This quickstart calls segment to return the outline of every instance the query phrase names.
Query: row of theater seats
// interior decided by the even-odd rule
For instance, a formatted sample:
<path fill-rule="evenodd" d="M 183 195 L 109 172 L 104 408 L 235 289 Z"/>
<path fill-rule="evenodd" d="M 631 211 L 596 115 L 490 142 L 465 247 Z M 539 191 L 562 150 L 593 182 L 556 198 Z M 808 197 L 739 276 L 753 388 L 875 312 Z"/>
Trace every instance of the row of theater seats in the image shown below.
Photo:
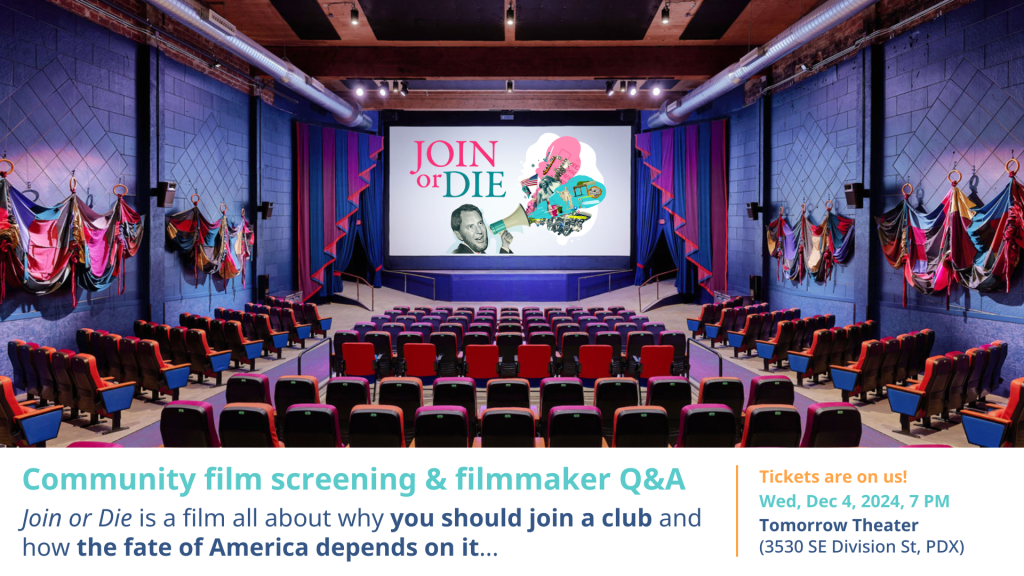
<path fill-rule="evenodd" d="M 987 411 L 974 408 L 964 408 L 961 413 L 963 427 L 967 438 L 970 443 L 984 447 L 1024 447 L 1024 400 L 1021 396 L 1024 389 L 1024 378 L 1019 378 L 1011 381 L 1009 398 L 1006 405 Z"/>
<path fill-rule="evenodd" d="M 687 380 L 667 378 L 651 380 L 646 404 L 641 406 L 638 383 L 629 379 L 608 379 L 597 382 L 593 406 L 583 406 L 583 384 L 576 378 L 550 378 L 541 383 L 539 407 L 531 404 L 529 383 L 518 379 L 497 379 L 488 383 L 486 405 L 477 407 L 475 384 L 464 378 L 444 378 L 435 382 L 433 406 L 423 406 L 422 383 L 413 378 L 385 378 L 378 392 L 378 404 L 370 404 L 370 387 L 363 378 L 333 378 L 326 383 L 326 401 L 321 404 L 319 384 L 313 377 L 286 376 L 277 381 L 272 406 L 269 382 L 261 375 L 235 375 L 228 382 L 228 401 L 215 428 L 212 405 L 201 402 L 172 402 L 162 409 L 161 434 L 166 447 L 326 447 L 470 447 L 601 447 L 626 447 L 781 446 L 857 446 L 860 438 L 860 416 L 853 406 L 843 403 L 815 404 L 808 410 L 806 430 L 801 434 L 800 416 L 792 406 L 792 382 L 769 376 L 752 382 L 748 405 L 743 411 L 743 386 L 735 379 L 706 379 L 700 390 L 701 403 L 690 405 L 691 390 Z M 738 417 L 743 416 L 742 435 L 737 445 Z M 724 403 L 702 402 L 706 398 Z"/>
<path fill-rule="evenodd" d="M 891 410 L 900 415 L 901 429 L 896 432 L 911 435 L 910 422 L 920 421 L 923 428 L 931 428 L 931 417 L 940 416 L 948 422 L 951 410 L 963 413 L 965 405 L 975 405 L 1002 382 L 1001 371 L 1008 352 L 1008 345 L 1000 340 L 976 348 L 969 349 L 966 353 L 958 351 L 950 352 L 945 355 L 926 357 L 923 370 L 919 368 L 920 357 L 908 364 L 908 376 L 903 385 L 890 384 L 886 386 Z M 920 333 L 905 335 L 916 338 Z M 909 375 L 911 365 L 916 372 Z"/>
<path fill-rule="evenodd" d="M 309 325 L 312 334 L 319 334 L 325 337 L 332 324 L 332 318 L 320 316 L 318 308 L 314 303 L 291 302 L 274 297 L 268 297 L 265 304 L 246 303 L 244 312 L 260 314 L 277 315 L 282 323 L 276 329 L 285 330 L 285 322 L 290 322 L 295 325 Z M 289 309 L 293 311 L 290 319 L 280 311 L 274 312 L 270 308 L 281 310 Z M 227 309 L 219 308 L 215 310 L 215 317 L 222 318 L 223 316 L 217 314 L 218 311 L 227 311 Z"/>

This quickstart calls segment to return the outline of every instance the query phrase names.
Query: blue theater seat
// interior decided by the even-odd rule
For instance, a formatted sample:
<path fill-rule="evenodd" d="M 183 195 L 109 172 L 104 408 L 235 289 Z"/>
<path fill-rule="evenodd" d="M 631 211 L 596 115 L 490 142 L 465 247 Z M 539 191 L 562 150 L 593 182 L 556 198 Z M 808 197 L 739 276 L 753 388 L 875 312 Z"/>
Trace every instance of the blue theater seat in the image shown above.
<path fill-rule="evenodd" d="M 46 442 L 58 436 L 64 407 L 59 405 L 37 408 L 35 401 L 18 402 L 15 396 L 13 383 L 10 378 L 0 375 L 0 444 L 11 447 L 20 446 L 35 446 L 44 447 Z"/>
<path fill-rule="evenodd" d="M 1020 378 L 1011 382 L 1009 400 L 1005 406 L 986 412 L 974 409 L 964 409 L 961 413 L 964 430 L 968 440 L 972 444 L 984 447 L 1024 447 L 1024 424 L 1022 424 L 1022 414 L 1024 414 L 1024 400 L 1021 396 L 1024 391 L 1024 378 Z"/>
<path fill-rule="evenodd" d="M 143 340 L 134 345 L 138 359 L 141 378 L 141 388 L 152 391 L 152 401 L 157 402 L 161 394 L 170 394 L 173 400 L 177 400 L 180 389 L 186 387 L 191 370 L 190 363 L 174 365 L 164 361 L 157 343 L 151 340 Z"/>
<path fill-rule="evenodd" d="M 77 391 L 79 409 L 90 414 L 90 425 L 99 424 L 99 417 L 110 417 L 112 424 L 110 432 L 128 429 L 121 427 L 121 411 L 130 408 L 135 390 L 135 382 L 115 383 L 99 376 L 94 356 L 87 354 L 78 354 L 71 358 L 72 371 Z"/>

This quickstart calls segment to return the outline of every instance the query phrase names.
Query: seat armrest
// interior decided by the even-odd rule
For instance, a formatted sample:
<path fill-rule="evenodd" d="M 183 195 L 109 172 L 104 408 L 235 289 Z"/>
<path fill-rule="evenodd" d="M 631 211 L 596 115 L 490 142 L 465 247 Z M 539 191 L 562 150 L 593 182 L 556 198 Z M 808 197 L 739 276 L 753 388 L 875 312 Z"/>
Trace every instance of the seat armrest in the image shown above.
<path fill-rule="evenodd" d="M 971 411 L 968 415 L 972 418 L 977 418 L 1004 425 L 1008 426 L 1013 423 L 1011 420 L 999 417 L 989 415 L 989 414 L 975 412 Z"/>
<path fill-rule="evenodd" d="M 135 381 L 128 382 L 116 383 L 99 389 L 99 391 L 104 391 L 122 388 L 132 386 L 130 387 L 135 387 Z"/>
<path fill-rule="evenodd" d="M 836 370 L 844 372 L 856 373 L 860 373 L 860 370 L 856 369 L 849 365 L 848 366 L 830 365 L 830 370 Z"/>
<path fill-rule="evenodd" d="M 789 355 L 795 355 L 806 358 L 810 358 L 813 356 L 810 354 L 805 352 L 791 351 L 790 350 Z"/>
<path fill-rule="evenodd" d="M 543 438 L 539 437 L 535 437 L 534 443 L 536 448 L 545 448 L 546 446 L 545 441 Z"/>
<path fill-rule="evenodd" d="M 169 371 L 183 368 L 190 367 L 190 364 L 180 364 L 176 365 L 166 365 L 161 368 L 161 371 Z"/>
<path fill-rule="evenodd" d="M 902 392 L 912 393 L 920 396 L 925 394 L 925 391 L 919 390 L 905 386 L 890 384 L 885 386 L 886 388 L 896 390 Z"/>
<path fill-rule="evenodd" d="M 38 400 L 28 400 L 23 402 L 19 402 L 19 405 L 26 407 L 32 408 L 38 404 Z"/>
<path fill-rule="evenodd" d="M 231 354 L 231 350 L 218 351 L 214 351 L 212 349 L 208 355 L 212 357 L 217 356 L 222 356 L 226 354 Z"/>
<path fill-rule="evenodd" d="M 52 405 L 40 409 L 36 409 L 28 413 L 22 414 L 15 416 L 16 421 L 56 411 L 63 411 L 64 406 L 60 405 Z"/>

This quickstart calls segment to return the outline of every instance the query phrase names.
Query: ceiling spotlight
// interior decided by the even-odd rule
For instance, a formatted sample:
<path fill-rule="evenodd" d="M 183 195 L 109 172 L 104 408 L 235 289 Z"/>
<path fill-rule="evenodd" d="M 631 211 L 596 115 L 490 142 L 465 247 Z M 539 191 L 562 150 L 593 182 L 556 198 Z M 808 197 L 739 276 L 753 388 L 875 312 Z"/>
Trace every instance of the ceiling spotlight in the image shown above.
<path fill-rule="evenodd" d="M 400 84 L 399 94 L 404 97 L 408 95 L 408 82 L 403 80 Z"/>
<path fill-rule="evenodd" d="M 514 89 L 514 85 L 512 80 L 508 80 L 506 84 L 506 92 L 511 93 L 512 93 Z"/>
<path fill-rule="evenodd" d="M 361 85 L 357 85 L 355 92 L 358 97 L 362 97 L 365 93 L 364 89 Z"/>
<path fill-rule="evenodd" d="M 507 9 L 506 14 L 506 24 L 510 26 L 514 25 L 515 21 L 515 16 L 513 8 L 511 2 L 510 2 Z"/>
<path fill-rule="evenodd" d="M 805 64 L 801 64 L 798 66 L 801 72 L 805 72 L 808 71 L 808 66 Z"/>
<path fill-rule="evenodd" d="M 387 97 L 389 92 L 388 83 L 385 79 L 379 86 L 379 93 L 381 97 Z"/>
<path fill-rule="evenodd" d="M 661 12 L 661 22 L 664 24 L 669 24 L 670 20 L 670 14 L 669 3 L 667 0 Z"/>
<path fill-rule="evenodd" d="M 356 26 L 359 24 L 359 12 L 357 9 L 353 8 L 350 13 L 350 19 L 351 25 Z"/>
<path fill-rule="evenodd" d="M 655 84 L 652 90 L 652 95 L 656 96 L 660 95 L 661 91 L 660 85 Z"/>
<path fill-rule="evenodd" d="M 395 92 L 399 92 L 400 88 L 399 87 L 399 80 L 394 80 L 392 86 L 391 91 Z"/>
<path fill-rule="evenodd" d="M 628 92 L 630 96 L 632 96 L 636 95 L 637 91 L 637 85 L 636 81 L 630 81 L 628 84 Z"/>
<path fill-rule="evenodd" d="M 607 96 L 611 97 L 614 93 L 615 89 L 615 81 L 611 80 L 610 80 L 606 82 L 606 88 Z"/>
<path fill-rule="evenodd" d="M 627 83 L 625 80 L 621 80 L 619 84 L 619 88 L 620 92 L 626 92 L 627 87 Z"/>
<path fill-rule="evenodd" d="M 211 65 L 213 68 L 218 69 L 222 67 L 222 64 L 219 62 L 213 62 Z"/>

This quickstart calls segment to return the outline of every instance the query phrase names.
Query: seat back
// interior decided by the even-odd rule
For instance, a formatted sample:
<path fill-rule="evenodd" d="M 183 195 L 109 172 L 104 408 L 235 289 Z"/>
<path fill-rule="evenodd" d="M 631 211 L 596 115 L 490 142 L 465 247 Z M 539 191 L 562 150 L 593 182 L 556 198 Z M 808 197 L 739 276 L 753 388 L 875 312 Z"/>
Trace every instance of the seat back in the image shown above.
<path fill-rule="evenodd" d="M 730 377 L 708 377 L 701 380 L 697 404 L 720 404 L 728 406 L 738 419 L 743 410 L 744 394 L 742 382 L 738 378 Z"/>
<path fill-rule="evenodd" d="M 597 334 L 601 332 L 606 332 L 610 330 L 610 328 L 606 323 L 600 322 L 596 322 L 588 325 L 586 329 L 588 336 L 590 344 L 596 344 Z"/>
<path fill-rule="evenodd" d="M 827 329 L 819 329 L 814 334 L 812 342 L 809 351 L 811 358 L 808 368 L 808 374 L 824 374 L 828 373 L 833 334 Z"/>
<path fill-rule="evenodd" d="M 101 408 L 97 392 L 104 386 L 97 368 L 95 358 L 89 354 L 77 354 L 71 358 L 72 374 L 75 384 L 78 401 L 78 407 L 83 411 L 95 413 Z"/>
<path fill-rule="evenodd" d="M 295 404 L 289 407 L 284 416 L 284 433 L 287 440 L 287 446 L 295 448 L 328 448 L 344 446 L 340 432 L 337 411 L 334 406 L 314 403 L 312 404 Z"/>
<path fill-rule="evenodd" d="M 343 442 L 348 443 L 349 420 L 352 409 L 356 406 L 370 404 L 371 400 L 370 393 L 370 386 L 365 378 L 357 377 L 340 377 L 328 380 L 326 387 L 326 394 L 325 403 L 335 408 L 335 412 L 338 423 L 339 433 Z"/>
<path fill-rule="evenodd" d="M 871 391 L 879 388 L 880 376 L 882 364 L 884 360 L 884 348 L 882 343 L 874 339 L 863 341 L 860 354 L 857 365 L 861 373 L 861 388 L 865 391 Z"/>
<path fill-rule="evenodd" d="M 342 345 L 342 357 L 345 363 L 345 374 L 349 376 L 371 377 L 375 377 L 376 372 L 375 349 L 373 343 L 363 342 L 347 342 Z"/>
<path fill-rule="evenodd" d="M 897 382 L 904 382 L 910 375 L 909 367 L 916 352 L 916 341 L 913 335 L 905 334 L 897 337 L 900 347 L 900 351 L 897 360 L 895 370 L 895 378 Z"/>
<path fill-rule="evenodd" d="M 530 408 L 530 383 L 526 379 L 518 378 L 495 378 L 487 382 L 486 391 L 486 408 Z"/>
<path fill-rule="evenodd" d="M 191 368 L 194 373 L 200 373 L 207 372 L 209 367 L 209 356 L 211 352 L 207 342 L 205 331 L 197 329 L 189 329 L 185 335 Z"/>
<path fill-rule="evenodd" d="M 672 346 L 674 350 L 673 359 L 674 366 L 685 363 L 687 358 L 687 337 L 686 333 L 679 331 L 666 331 L 661 333 L 659 340 L 659 345 Z"/>
<path fill-rule="evenodd" d="M 560 406 L 584 406 L 584 388 L 580 379 L 572 377 L 554 377 L 543 379 L 540 384 L 539 421 L 541 433 L 547 429 L 547 421 L 551 409 Z"/>
<path fill-rule="evenodd" d="M 861 344 L 865 339 L 862 333 L 862 326 L 859 324 L 852 324 L 845 327 L 847 333 L 845 359 L 846 363 L 858 361 L 861 348 Z"/>
<path fill-rule="evenodd" d="M 551 354 L 551 348 L 543 344 L 535 344 L 531 343 L 522 345 L 518 347 L 519 376 L 523 378 L 536 379 L 545 378 L 551 376 L 550 368 Z"/>
<path fill-rule="evenodd" d="M 646 406 L 659 406 L 665 409 L 669 425 L 669 436 L 673 435 L 678 429 L 680 421 L 680 415 L 683 408 L 690 405 L 692 401 L 692 390 L 688 379 L 672 376 L 660 376 L 650 378 L 647 383 Z"/>
<path fill-rule="evenodd" d="M 225 396 L 226 403 L 248 403 L 271 404 L 270 382 L 267 376 L 262 374 L 234 374 L 227 380 Z"/>
<path fill-rule="evenodd" d="M 435 345 L 436 354 L 441 357 L 439 361 L 439 374 L 447 375 L 451 375 L 457 372 L 458 358 L 457 335 L 449 332 L 433 332 L 430 336 L 430 343 Z"/>
<path fill-rule="evenodd" d="M 778 323 L 780 314 L 779 312 L 768 312 L 762 317 L 762 321 L 759 333 L 756 338 L 760 340 L 769 340 L 774 332 L 775 326 Z"/>
<path fill-rule="evenodd" d="M 612 447 L 634 448 L 646 448 L 667 447 L 669 428 L 668 417 L 664 408 L 657 406 L 636 406 L 618 408 L 615 413 L 614 418 Z"/>
<path fill-rule="evenodd" d="M 510 364 L 514 362 L 518 353 L 518 349 L 523 343 L 523 338 L 521 333 L 505 333 L 497 335 L 496 342 L 499 352 L 499 361 L 503 364 Z"/>
<path fill-rule="evenodd" d="M 191 360 L 188 347 L 186 341 L 186 336 L 188 329 L 180 326 L 170 329 L 170 345 L 172 361 L 175 364 L 190 364 Z"/>
<path fill-rule="evenodd" d="M 613 347 L 606 345 L 587 345 L 581 347 L 579 355 L 580 361 L 580 366 L 578 372 L 578 377 L 588 379 L 607 378 L 612 376 L 610 369 L 613 355 Z"/>
<path fill-rule="evenodd" d="M 800 447 L 858 447 L 862 432 L 861 416 L 857 408 L 848 403 L 839 402 L 814 403 L 807 408 L 805 430 Z"/>
<path fill-rule="evenodd" d="M 273 407 L 267 404 L 253 403 L 226 404 L 220 415 L 218 430 L 221 443 L 223 447 L 232 448 L 277 448 L 282 446 L 278 439 Z"/>
<path fill-rule="evenodd" d="M 535 447 L 535 424 L 532 411 L 525 408 L 489 408 L 483 411 L 481 419 L 481 446 L 487 448 L 501 447 L 518 448 L 530 448 Z"/>
<path fill-rule="evenodd" d="M 28 393 L 35 395 L 39 395 L 40 384 L 39 377 L 32 360 L 33 351 L 39 347 L 36 343 L 28 342 L 18 345 L 18 360 L 24 373 L 25 389 Z M 102 347 L 99 344 L 99 338 L 96 338 L 96 344 L 95 348 L 101 357 L 103 353 Z"/>
<path fill-rule="evenodd" d="M 970 370 L 965 384 L 964 397 L 965 403 L 976 401 L 979 397 L 981 382 L 988 363 L 990 354 L 987 349 L 979 348 L 972 348 L 965 351 L 971 360 Z"/>
<path fill-rule="evenodd" d="M 415 447 L 420 448 L 465 448 L 470 446 L 470 434 L 469 421 L 466 409 L 462 406 L 450 405 L 438 405 L 426 406 L 416 409 L 415 418 Z"/>
<path fill-rule="evenodd" d="M 465 335 L 463 340 L 466 347 L 478 345 L 488 345 L 493 341 L 486 332 L 470 332 Z"/>
<path fill-rule="evenodd" d="M 409 343 L 404 346 L 406 365 L 405 375 L 421 378 L 431 378 L 437 375 L 435 368 L 437 354 L 435 345 L 427 343 Z"/>
<path fill-rule="evenodd" d="M 406 446 L 403 424 L 403 414 L 400 407 L 385 405 L 360 405 L 352 408 L 349 420 L 349 447 L 366 447 L 371 448 L 402 447 Z"/>
<path fill-rule="evenodd" d="M 161 411 L 160 430 L 163 446 L 170 448 L 216 448 L 221 446 L 214 421 L 213 406 L 207 402 L 195 401 L 172 401 L 164 406 Z"/>
<path fill-rule="evenodd" d="M 397 354 L 398 346 L 398 339 L 400 334 L 405 331 L 405 325 L 397 322 L 393 322 L 391 323 L 386 323 L 383 327 L 382 333 L 385 333 L 389 335 L 389 343 L 391 352 Z M 380 350 L 378 353 L 382 353 Z"/>
<path fill-rule="evenodd" d="M 26 388 L 24 367 L 22 367 L 18 347 L 26 343 L 21 340 L 13 339 L 8 342 L 7 347 L 9 359 L 12 366 L 12 390 L 23 390 Z"/>
<path fill-rule="evenodd" d="M 32 364 L 38 378 L 39 384 L 38 393 L 41 398 L 52 402 L 56 402 L 56 384 L 52 369 L 52 364 L 51 357 L 56 351 L 53 347 L 44 346 L 32 350 L 31 355 Z"/>
<path fill-rule="evenodd" d="M 347 331 L 339 330 L 334 333 L 333 338 L 333 343 L 336 353 L 340 352 L 342 345 L 348 342 L 359 342 L 360 338 L 358 333 L 354 331 Z"/>
<path fill-rule="evenodd" d="M 794 327 L 789 347 L 789 351 L 801 351 L 803 348 L 804 336 L 807 330 L 807 319 L 797 319 L 792 322 Z"/>
<path fill-rule="evenodd" d="M 793 405 L 795 396 L 793 382 L 787 376 L 757 376 L 751 380 L 748 394 L 747 409 L 754 405 L 767 404 Z"/>
<path fill-rule="evenodd" d="M 940 414 L 944 407 L 944 403 L 948 386 L 953 374 L 953 366 L 952 361 L 944 356 L 934 356 L 926 360 L 925 371 L 916 388 L 925 392 L 925 397 L 922 409 L 925 416 Z"/>
<path fill-rule="evenodd" d="M 682 409 L 676 447 L 694 448 L 709 447 L 721 448 L 734 446 L 737 428 L 737 418 L 731 407 L 721 404 L 707 403 L 688 405 Z"/>
<path fill-rule="evenodd" d="M 609 331 L 607 332 L 598 332 L 596 340 L 596 345 L 607 345 L 612 347 L 614 356 L 618 356 L 622 354 L 623 348 L 623 337 L 618 331 Z"/>
<path fill-rule="evenodd" d="M 627 344 L 626 349 L 627 360 L 635 360 L 640 358 L 642 348 L 655 345 L 655 339 L 652 333 L 640 331 L 632 331 L 625 336 Z"/>
<path fill-rule="evenodd" d="M 401 360 L 405 358 L 405 347 L 410 344 L 419 344 L 423 343 L 423 335 L 418 332 L 400 332 L 397 337 L 396 352 L 397 350 L 397 358 Z"/>
<path fill-rule="evenodd" d="M 225 328 L 226 321 L 222 319 L 210 321 L 209 342 L 213 350 L 225 350 L 229 349 L 229 345 Z"/>
<path fill-rule="evenodd" d="M 477 393 L 475 383 L 472 379 L 464 377 L 446 377 L 435 380 L 433 391 L 433 405 L 460 406 L 465 408 L 471 432 L 475 435 L 477 427 Z"/>
<path fill-rule="evenodd" d="M 629 406 L 640 406 L 640 392 L 638 382 L 632 378 L 603 378 L 595 381 L 594 406 L 601 411 L 605 437 L 611 437 L 613 432 L 615 411 L 619 408 Z"/>
<path fill-rule="evenodd" d="M 777 405 L 758 405 L 747 409 L 745 424 L 742 439 L 740 443 L 740 447 L 798 447 L 801 440 L 801 421 L 799 413 L 793 406 Z"/>
<path fill-rule="evenodd" d="M 774 355 L 773 360 L 781 361 L 788 360 L 788 355 L 789 351 L 793 350 L 793 344 L 796 332 L 797 324 L 792 321 L 784 320 L 779 322 L 773 340 L 775 344 Z"/>
<path fill-rule="evenodd" d="M 466 358 L 466 376 L 472 378 L 479 380 L 483 380 L 498 377 L 498 371 L 499 353 L 497 345 L 474 345 L 467 346 L 465 354 Z"/>
<path fill-rule="evenodd" d="M 900 352 L 900 342 L 895 339 L 890 339 L 881 343 L 882 347 L 882 359 L 879 368 L 878 384 L 880 388 L 895 383 L 896 367 Z"/>
<path fill-rule="evenodd" d="M 392 337 L 390 333 L 383 331 L 375 331 L 366 333 L 364 341 L 373 345 L 375 355 L 380 355 L 383 362 L 389 362 L 393 354 L 394 348 L 392 344 Z"/>
<path fill-rule="evenodd" d="M 963 404 L 964 389 L 968 375 L 970 371 L 970 357 L 963 353 L 957 352 L 950 352 L 944 355 L 952 361 L 952 372 L 944 400 L 944 406 L 946 410 L 955 410 L 961 408 Z"/>
<path fill-rule="evenodd" d="M 458 323 L 442 323 L 439 329 L 442 332 L 450 333 L 455 336 L 457 351 L 463 351 L 463 337 L 464 331 L 462 325 Z"/>
<path fill-rule="evenodd" d="M 422 381 L 413 377 L 389 377 L 383 379 L 377 387 L 377 400 L 379 404 L 393 406 L 400 408 L 403 414 L 414 415 L 417 409 L 423 405 L 423 390 Z M 403 426 L 407 444 L 413 439 L 415 430 L 415 421 L 413 419 L 407 422 L 403 420 Z"/>
<path fill-rule="evenodd" d="M 285 414 L 290 406 L 297 404 L 319 404 L 319 380 L 314 376 L 287 375 L 279 377 L 274 387 L 274 406 L 279 414 Z"/>
<path fill-rule="evenodd" d="M 71 358 L 76 354 L 70 350 L 61 350 L 51 354 L 51 363 L 57 388 L 57 403 L 72 408 L 77 407 L 77 391 L 71 369 Z M 122 343 L 127 342 L 134 345 L 134 341 L 122 339 Z"/>
<path fill-rule="evenodd" d="M 844 365 L 847 352 L 849 334 L 846 328 L 831 328 L 830 331 L 832 335 L 832 343 L 827 362 L 830 365 Z"/>
<path fill-rule="evenodd" d="M 670 346 L 646 345 L 641 348 L 640 359 L 642 370 L 638 376 L 642 379 L 658 376 L 670 376 L 674 357 L 674 348 Z"/>
<path fill-rule="evenodd" d="M 597 408 L 586 406 L 553 406 L 548 414 L 546 430 L 547 447 L 586 448 L 600 448 L 603 444 L 603 429 L 601 413 Z"/>

